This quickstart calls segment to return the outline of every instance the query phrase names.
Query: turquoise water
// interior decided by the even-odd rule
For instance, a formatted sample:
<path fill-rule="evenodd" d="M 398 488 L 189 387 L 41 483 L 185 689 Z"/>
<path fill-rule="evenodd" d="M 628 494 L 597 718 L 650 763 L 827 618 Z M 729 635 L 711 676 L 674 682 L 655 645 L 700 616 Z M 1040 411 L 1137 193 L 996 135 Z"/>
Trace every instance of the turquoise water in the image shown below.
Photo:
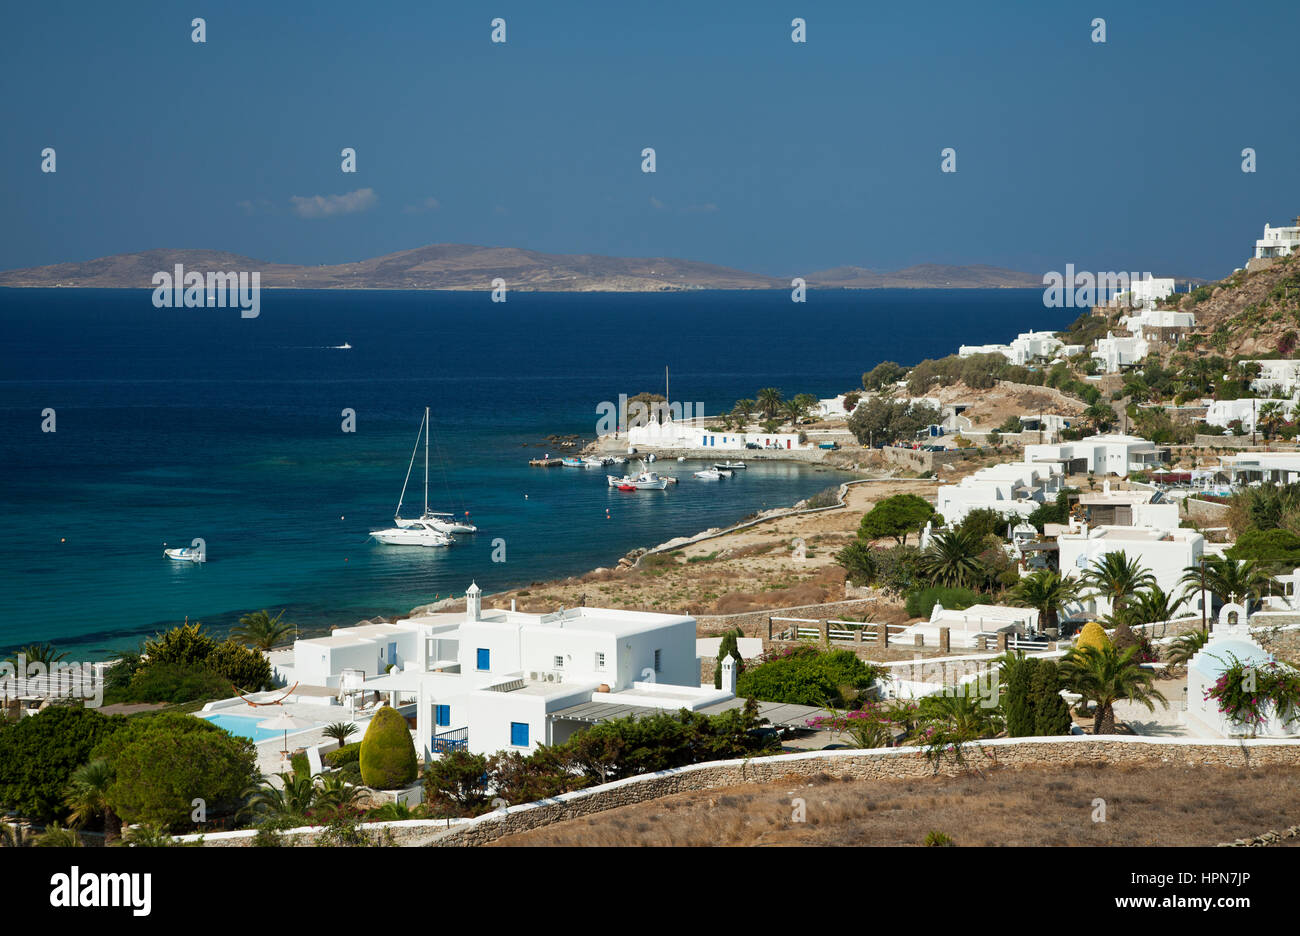
<path fill-rule="evenodd" d="M 511 294 L 508 303 L 493 304 L 486 293 L 266 290 L 257 320 L 226 309 L 157 310 L 147 290 L 0 290 L 0 650 L 46 639 L 80 659 L 101 658 L 186 619 L 202 621 L 219 634 L 249 611 L 266 608 L 311 631 L 399 613 L 478 583 L 487 593 L 614 564 L 624 553 L 790 503 L 840 483 L 843 473 L 795 463 L 759 464 L 723 483 L 691 482 L 699 463 L 660 465 L 683 481 L 663 492 L 621 493 L 608 487 L 602 470 L 528 468 L 527 460 L 554 449 L 549 433 L 595 434 L 598 404 L 643 391 L 663 392 L 664 366 L 670 367 L 672 397 L 717 413 L 766 386 L 827 397 L 858 385 L 862 373 L 884 358 L 907 363 L 952 352 L 963 342 L 1006 340 L 1028 327 L 1064 327 L 1074 310 L 1045 310 L 1038 290 L 814 292 L 797 308 L 785 292 L 699 292 L 664 294 Z M 367 532 L 390 524 L 425 406 L 432 407 L 431 508 L 470 513 L 482 532 L 446 549 L 381 546 Z M 200 565 L 166 560 L 162 548 L 188 545 L 203 537 L 210 561 Z M 408 516 L 423 502 L 420 464 L 407 495 Z M 45 409 L 56 411 L 56 432 L 40 431 Z M 356 432 L 342 432 L 343 410 L 356 413 Z"/>
<path fill-rule="evenodd" d="M 260 717 L 240 716 L 221 713 L 199 715 L 234 736 L 248 738 L 255 742 L 285 737 L 285 732 L 258 727 L 259 722 L 268 720 L 276 716 L 270 715 L 264 718 Z"/>

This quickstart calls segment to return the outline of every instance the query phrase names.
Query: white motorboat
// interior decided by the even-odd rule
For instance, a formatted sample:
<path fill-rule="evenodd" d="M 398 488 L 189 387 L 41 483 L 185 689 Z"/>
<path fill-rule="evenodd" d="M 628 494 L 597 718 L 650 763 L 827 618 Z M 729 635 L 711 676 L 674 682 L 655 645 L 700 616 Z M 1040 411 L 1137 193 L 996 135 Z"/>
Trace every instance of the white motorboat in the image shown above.
<path fill-rule="evenodd" d="M 599 457 L 589 456 L 581 459 L 585 467 L 592 467 L 597 468 L 604 467 L 612 462 L 608 459 Z"/>
<path fill-rule="evenodd" d="M 184 561 L 198 563 L 206 562 L 205 551 L 197 547 L 186 547 L 182 548 L 176 548 L 164 549 L 164 556 L 175 561 Z"/>
<path fill-rule="evenodd" d="M 743 461 L 734 462 L 728 461 L 721 463 L 715 463 L 713 467 L 720 470 L 743 470 L 747 467 Z"/>
<path fill-rule="evenodd" d="M 428 504 L 428 489 L 429 407 L 426 411 L 411 458 L 395 514 L 393 529 L 371 531 L 371 536 L 379 542 L 389 545 L 445 546 L 455 542 L 453 533 L 477 533 L 477 527 L 465 520 L 459 520 L 450 512 L 430 511 Z M 425 458 L 424 509 L 419 519 L 406 519 L 401 517 L 401 510 L 416 455 L 419 449 L 421 434 L 424 438 Z"/>
<path fill-rule="evenodd" d="M 711 480 L 713 481 L 720 480 L 722 476 L 718 470 L 709 468 L 694 472 L 694 477 L 703 480 Z"/>
<path fill-rule="evenodd" d="M 620 488 L 631 487 L 637 490 L 664 490 L 670 482 L 668 478 L 660 477 L 656 472 L 644 471 L 636 476 L 626 476 L 621 478 L 614 475 L 606 475 L 610 487 Z"/>
<path fill-rule="evenodd" d="M 435 528 L 429 520 L 407 520 L 404 525 L 385 530 L 371 531 L 370 535 L 379 542 L 387 545 L 432 546 L 449 546 L 455 541 L 453 536 Z"/>

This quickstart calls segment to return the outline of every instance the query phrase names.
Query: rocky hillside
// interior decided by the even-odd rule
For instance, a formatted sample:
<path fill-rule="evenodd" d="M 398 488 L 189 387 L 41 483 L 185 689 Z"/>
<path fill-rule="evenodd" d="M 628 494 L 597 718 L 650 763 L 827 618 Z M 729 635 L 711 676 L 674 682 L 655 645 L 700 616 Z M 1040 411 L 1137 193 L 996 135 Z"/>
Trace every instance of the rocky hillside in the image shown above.
<path fill-rule="evenodd" d="M 1177 309 L 1195 312 L 1197 319 L 1196 335 L 1197 345 L 1228 357 L 1265 358 L 1294 356 L 1300 348 L 1300 257 L 1293 256 L 1275 261 L 1272 265 L 1252 271 L 1241 270 L 1222 280 L 1178 296 Z"/>

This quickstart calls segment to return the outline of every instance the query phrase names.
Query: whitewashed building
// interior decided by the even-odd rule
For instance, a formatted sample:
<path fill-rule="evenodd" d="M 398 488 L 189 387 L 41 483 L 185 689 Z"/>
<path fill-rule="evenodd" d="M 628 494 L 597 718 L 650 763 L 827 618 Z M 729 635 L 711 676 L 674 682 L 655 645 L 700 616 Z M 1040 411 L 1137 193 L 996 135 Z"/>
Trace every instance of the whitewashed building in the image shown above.
<path fill-rule="evenodd" d="M 1107 337 L 1097 341 L 1090 356 L 1099 362 L 1101 369 L 1107 373 L 1116 373 L 1123 368 L 1139 364 L 1150 354 L 1150 343 L 1144 338 L 1132 336 L 1116 336 L 1108 331 Z"/>
<path fill-rule="evenodd" d="M 1121 317 L 1119 321 L 1121 327 L 1129 331 L 1132 336 L 1150 341 L 1163 340 L 1180 337 L 1191 331 L 1195 326 L 1195 313 L 1188 311 L 1145 309 L 1137 313 Z"/>
<path fill-rule="evenodd" d="M 1286 484 L 1300 481 L 1300 452 L 1249 452 L 1221 457 L 1217 473 L 1227 479 L 1230 484 L 1246 484 L 1257 482 Z"/>
<path fill-rule="evenodd" d="M 1288 397 L 1293 396 L 1300 387 L 1300 360 L 1288 359 L 1257 359 L 1241 363 L 1259 365 L 1260 373 L 1251 383 L 1252 389 L 1259 393 L 1268 394 L 1278 391 Z"/>
<path fill-rule="evenodd" d="M 1047 464 L 1005 463 L 980 469 L 956 484 L 940 485 L 937 491 L 936 509 L 948 526 L 956 526 L 973 510 L 990 509 L 1004 515 L 1026 517 L 1042 504 L 1055 497 L 1062 484 L 1062 473 L 1059 465 Z"/>
<path fill-rule="evenodd" d="M 1194 530 L 1181 528 L 1159 529 L 1105 525 L 1058 536 L 1059 564 L 1062 576 L 1079 579 L 1108 553 L 1123 552 L 1128 559 L 1137 561 L 1143 569 L 1152 573 L 1159 587 L 1169 594 L 1179 594 L 1182 589 L 1180 581 L 1187 567 L 1199 563 L 1204 550 L 1204 537 Z M 1068 619 L 1075 620 L 1109 614 L 1113 609 L 1108 598 L 1090 597 L 1076 602 L 1066 609 Z"/>
<path fill-rule="evenodd" d="M 1113 299 L 1113 304 L 1127 305 L 1134 308 L 1154 309 L 1157 302 L 1173 294 L 1176 290 L 1175 280 L 1171 278 L 1155 278 L 1148 276 L 1143 278 L 1132 280 L 1128 290 L 1117 293 Z"/>
<path fill-rule="evenodd" d="M 1258 413 L 1261 406 L 1270 401 L 1266 399 L 1250 398 L 1242 398 L 1233 400 L 1218 400 L 1211 402 L 1206 411 L 1205 422 L 1209 425 L 1227 427 L 1234 421 L 1240 420 L 1242 434 L 1248 434 L 1255 431 Z"/>
<path fill-rule="evenodd" d="M 1296 217 L 1296 225 L 1287 227 L 1273 227 L 1266 223 L 1263 237 L 1255 242 L 1254 258 L 1262 258 L 1281 257 L 1288 256 L 1300 250 L 1300 217 Z"/>
<path fill-rule="evenodd" d="M 727 430 L 708 428 L 702 420 L 668 420 L 662 423 L 656 422 L 629 428 L 625 436 L 630 447 L 641 446 L 667 448 L 707 448 L 723 450 L 743 450 L 751 443 L 765 449 L 791 450 L 812 447 L 806 442 L 800 442 L 798 433 Z"/>
<path fill-rule="evenodd" d="M 1160 454 L 1154 443 L 1141 437 L 1119 434 L 1098 434 L 1075 441 L 1050 444 L 1033 444 L 1025 446 L 1024 461 L 1031 464 L 1049 463 L 1062 465 L 1067 472 L 1085 472 L 1126 476 L 1132 471 L 1149 469 L 1158 466 Z"/>
<path fill-rule="evenodd" d="M 958 357 L 970 357 L 982 354 L 1001 354 L 1012 364 L 1022 366 L 1027 365 L 1039 360 L 1048 360 L 1058 355 L 1067 356 L 1072 352 L 1077 353 L 1082 349 L 1077 346 L 1066 346 L 1054 331 L 1031 331 L 1020 334 L 1008 344 L 963 345 L 959 347 Z"/>
<path fill-rule="evenodd" d="M 1156 501 L 1157 492 L 1144 490 L 1111 490 L 1110 482 L 1106 480 L 1103 491 L 1080 494 L 1079 502 L 1090 525 L 1127 526 L 1161 529 L 1171 529 L 1180 526 L 1179 505 L 1175 502 Z"/>
<path fill-rule="evenodd" d="M 383 652 L 342 649 L 376 640 L 367 628 L 336 630 L 328 645 L 330 665 L 366 668 L 360 691 L 380 693 L 395 701 L 404 712 L 414 707 L 416 748 L 426 758 L 460 748 L 479 753 L 534 750 L 538 745 L 561 743 L 581 725 L 560 722 L 552 717 L 557 711 L 590 702 L 609 702 L 643 711 L 698 709 L 734 698 L 730 691 L 701 688 L 695 620 L 687 616 L 584 607 L 542 615 L 482 608 L 480 589 L 471 584 L 463 613 L 421 615 L 401 622 L 377 637 Z M 296 678 L 316 685 L 339 686 L 343 673 L 314 670 L 320 639 L 295 642 Z M 383 672 L 394 653 L 389 638 L 398 632 L 396 668 Z M 379 664 L 378 676 L 368 667 Z"/>

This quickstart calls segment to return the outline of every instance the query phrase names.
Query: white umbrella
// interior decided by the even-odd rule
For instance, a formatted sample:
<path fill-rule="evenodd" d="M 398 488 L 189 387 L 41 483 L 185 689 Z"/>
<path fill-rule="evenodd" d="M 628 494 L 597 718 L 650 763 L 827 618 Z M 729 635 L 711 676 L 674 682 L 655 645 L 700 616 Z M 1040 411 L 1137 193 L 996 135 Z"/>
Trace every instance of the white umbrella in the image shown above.
<path fill-rule="evenodd" d="M 287 733 L 291 730 L 295 731 L 311 727 L 312 723 L 294 718 L 281 708 L 280 714 L 276 717 L 259 722 L 257 727 L 269 730 L 282 730 L 285 734 L 284 741 L 285 745 L 284 749 L 287 753 Z"/>

